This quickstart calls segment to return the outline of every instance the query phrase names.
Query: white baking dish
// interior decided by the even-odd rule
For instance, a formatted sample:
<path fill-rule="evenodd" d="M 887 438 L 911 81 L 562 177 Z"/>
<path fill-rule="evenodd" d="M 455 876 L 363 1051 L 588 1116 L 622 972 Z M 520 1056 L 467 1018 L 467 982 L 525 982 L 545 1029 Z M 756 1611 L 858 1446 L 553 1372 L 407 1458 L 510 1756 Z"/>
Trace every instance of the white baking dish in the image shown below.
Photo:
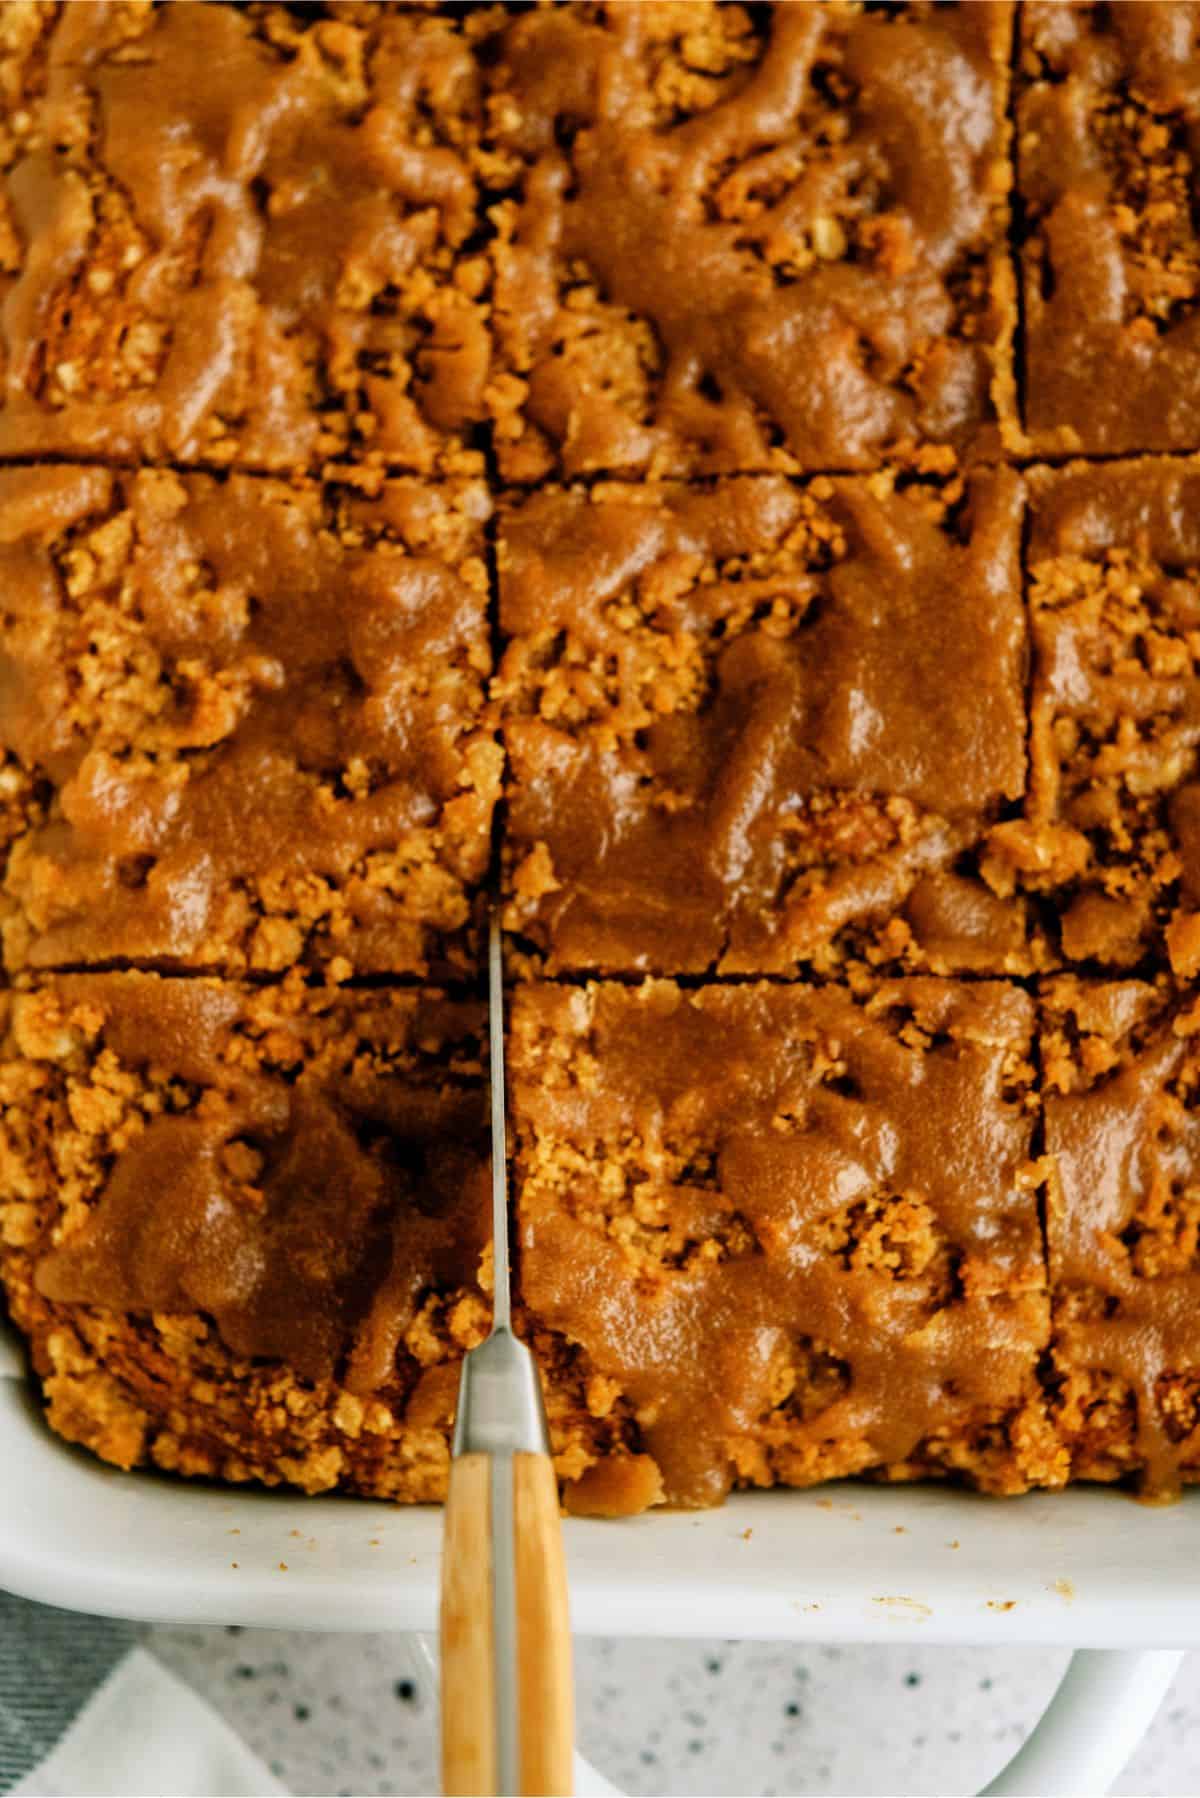
<path fill-rule="evenodd" d="M 1081 1489 L 1001 1502 L 938 1487 L 839 1486 L 811 1491 L 740 1495 L 714 1512 L 653 1514 L 620 1522 L 566 1521 L 573 1625 L 583 1633 L 997 1644 L 1018 1642 L 1100 1647 L 1182 1647 L 1200 1644 L 1200 1489 L 1175 1507 L 1147 1508 L 1114 1491 Z M 329 1629 L 430 1629 L 434 1626 L 441 1519 L 438 1510 L 210 1487 L 113 1470 L 52 1437 L 41 1421 L 12 1347 L 0 1341 L 0 1504 L 0 1586 L 54 1604 L 133 1618 Z"/>
<path fill-rule="evenodd" d="M 573 1627 L 580 1633 L 951 1643 L 1036 1643 L 1125 1650 L 1076 1658 L 1040 1725 L 989 1793 L 1103 1794 L 1135 1745 L 1169 1684 L 1177 1656 L 1129 1651 L 1200 1644 L 1200 1489 L 1175 1507 L 1150 1510 L 1115 1492 L 1084 1490 L 998 1502 L 943 1488 L 844 1486 L 739 1496 L 715 1512 L 654 1514 L 620 1522 L 566 1521 Z M 434 1630 L 442 1517 L 437 1510 L 205 1486 L 112 1469 L 50 1435 L 40 1416 L 15 1345 L 0 1331 L 0 1587 L 43 1603 L 137 1619 L 341 1630 Z M 612 1790 L 580 1763 L 578 1790 Z"/>

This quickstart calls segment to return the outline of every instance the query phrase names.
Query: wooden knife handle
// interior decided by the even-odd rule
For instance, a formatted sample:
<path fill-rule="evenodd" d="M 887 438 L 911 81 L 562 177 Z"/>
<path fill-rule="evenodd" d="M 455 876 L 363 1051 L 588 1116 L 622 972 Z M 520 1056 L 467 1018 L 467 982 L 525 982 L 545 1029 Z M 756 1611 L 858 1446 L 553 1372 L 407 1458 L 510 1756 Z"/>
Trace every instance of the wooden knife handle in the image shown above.
<path fill-rule="evenodd" d="M 573 1689 L 566 1578 L 556 1480 L 549 1456 L 520 1452 L 513 1456 L 519 1767 L 521 1798 L 568 1798 L 573 1789 Z M 452 1463 L 444 1531 L 441 1624 L 442 1787 L 448 1798 L 492 1798 L 497 1789 L 491 1539 L 491 1457 L 466 1453 Z"/>
<path fill-rule="evenodd" d="M 443 1790 L 448 1798 L 477 1798 L 496 1793 L 495 1690 L 492 1623 L 490 1516 L 490 1458 L 480 1453 L 458 1456 L 451 1465 L 443 1532 L 440 1636 L 441 1721 Z"/>

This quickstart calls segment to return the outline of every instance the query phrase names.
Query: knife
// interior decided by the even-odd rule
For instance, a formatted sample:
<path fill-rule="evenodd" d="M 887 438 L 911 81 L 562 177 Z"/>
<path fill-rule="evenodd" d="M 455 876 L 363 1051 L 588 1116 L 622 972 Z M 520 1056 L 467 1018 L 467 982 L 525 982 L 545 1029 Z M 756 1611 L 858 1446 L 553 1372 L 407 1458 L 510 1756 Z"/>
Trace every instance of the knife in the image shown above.
<path fill-rule="evenodd" d="M 441 1597 L 441 1690 L 443 1790 L 447 1794 L 519 1798 L 523 1795 L 571 1794 L 573 1766 L 573 1690 L 566 1579 L 557 1489 L 538 1374 L 531 1353 L 512 1330 L 507 1173 L 502 947 L 498 912 L 494 908 L 489 923 L 489 1007 L 494 1265 L 494 1307 L 491 1333 L 463 1360 L 444 1525 Z"/>

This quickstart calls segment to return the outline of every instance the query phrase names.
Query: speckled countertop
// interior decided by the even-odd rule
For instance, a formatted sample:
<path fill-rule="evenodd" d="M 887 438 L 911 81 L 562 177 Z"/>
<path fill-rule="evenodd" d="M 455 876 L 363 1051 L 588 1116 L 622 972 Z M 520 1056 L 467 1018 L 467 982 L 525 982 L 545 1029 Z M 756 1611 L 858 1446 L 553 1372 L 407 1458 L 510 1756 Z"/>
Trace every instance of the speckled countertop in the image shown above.
<path fill-rule="evenodd" d="M 1060 1651 L 802 1647 L 711 1641 L 641 1642 L 592 1639 L 576 1644 L 581 1750 L 627 1794 L 653 1794 L 955 1794 L 978 1791 L 1021 1740 L 1053 1687 L 1066 1658 Z M 417 1794 L 435 1791 L 434 1699 L 421 1666 L 404 1637 L 310 1635 L 256 1630 L 161 1628 L 152 1633 L 156 1653 L 216 1705 L 294 1794 Z M 1149 1736 L 1114 1791 L 1166 1797 L 1200 1792 L 1200 1660 L 1200 1654 L 1187 1660 Z"/>

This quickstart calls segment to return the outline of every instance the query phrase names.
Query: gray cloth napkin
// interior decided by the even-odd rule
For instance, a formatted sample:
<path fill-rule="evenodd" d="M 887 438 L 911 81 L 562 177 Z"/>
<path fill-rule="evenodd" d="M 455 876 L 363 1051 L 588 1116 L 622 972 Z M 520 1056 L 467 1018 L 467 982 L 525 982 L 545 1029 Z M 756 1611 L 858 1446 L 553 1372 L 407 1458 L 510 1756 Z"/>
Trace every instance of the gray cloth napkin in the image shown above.
<path fill-rule="evenodd" d="M 43 1762 L 84 1706 L 143 1633 L 137 1625 L 40 1606 L 0 1592 L 0 1792 L 6 1792 Z"/>

